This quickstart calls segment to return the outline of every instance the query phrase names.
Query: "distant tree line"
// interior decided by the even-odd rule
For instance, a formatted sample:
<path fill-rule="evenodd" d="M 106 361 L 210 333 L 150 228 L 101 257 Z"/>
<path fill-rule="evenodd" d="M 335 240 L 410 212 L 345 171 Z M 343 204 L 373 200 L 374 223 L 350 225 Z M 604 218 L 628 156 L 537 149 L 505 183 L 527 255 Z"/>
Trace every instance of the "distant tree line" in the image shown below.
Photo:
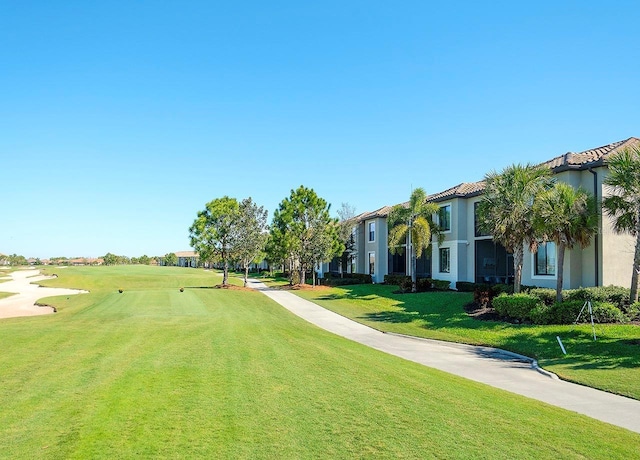
<path fill-rule="evenodd" d="M 273 217 L 271 225 L 267 225 L 267 212 L 248 198 L 241 201 L 227 196 L 215 199 L 206 204 L 205 209 L 199 212 L 189 231 L 192 246 L 199 255 L 201 261 L 220 265 L 223 271 L 223 285 L 228 284 L 228 269 L 239 265 L 244 271 L 245 285 L 250 264 L 266 260 L 270 266 L 277 266 L 288 273 L 290 284 L 305 283 L 307 273 L 311 273 L 313 285 L 318 264 L 328 262 L 345 251 L 345 242 L 352 238 L 352 230 L 345 231 L 337 219 L 330 217 L 330 205 L 312 189 L 301 186 L 281 202 Z"/>

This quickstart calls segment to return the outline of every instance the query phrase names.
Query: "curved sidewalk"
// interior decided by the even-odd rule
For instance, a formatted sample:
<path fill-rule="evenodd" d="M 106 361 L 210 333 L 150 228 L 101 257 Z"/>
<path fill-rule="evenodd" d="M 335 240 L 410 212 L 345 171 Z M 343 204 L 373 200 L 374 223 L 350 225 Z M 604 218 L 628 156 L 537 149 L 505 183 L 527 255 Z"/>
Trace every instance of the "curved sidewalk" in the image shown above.
<path fill-rule="evenodd" d="M 579 413 L 590 417 L 640 433 L 640 401 L 616 395 L 560 380 L 537 370 L 532 366 L 533 360 L 490 347 L 479 347 L 404 336 L 381 332 L 332 312 L 286 291 L 271 289 L 256 280 L 249 280 L 251 287 L 260 291 L 290 311 L 308 321 L 330 332 L 390 354 L 431 367 Z"/>

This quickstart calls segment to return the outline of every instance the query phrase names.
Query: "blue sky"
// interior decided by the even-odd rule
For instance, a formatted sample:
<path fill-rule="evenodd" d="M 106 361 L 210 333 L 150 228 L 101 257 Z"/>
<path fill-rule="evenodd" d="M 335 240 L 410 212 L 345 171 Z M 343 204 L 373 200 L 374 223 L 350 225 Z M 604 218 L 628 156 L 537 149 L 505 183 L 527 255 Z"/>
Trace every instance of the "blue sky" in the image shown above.
<path fill-rule="evenodd" d="M 640 33 L 637 26 L 640 4 L 634 1 L 439 2 L 421 1 L 226 2 L 206 1 L 0 1 L 0 253 L 18 253 L 28 257 L 99 256 L 109 252 L 131 256 L 158 255 L 189 248 L 188 228 L 207 201 L 226 195 L 241 199 L 249 196 L 272 213 L 292 189 L 304 184 L 332 204 L 334 212 L 345 201 L 361 212 L 404 201 L 416 186 L 434 194 L 462 182 L 481 180 L 486 172 L 518 162 L 538 163 L 569 151 L 579 151 L 640 135 Z"/>

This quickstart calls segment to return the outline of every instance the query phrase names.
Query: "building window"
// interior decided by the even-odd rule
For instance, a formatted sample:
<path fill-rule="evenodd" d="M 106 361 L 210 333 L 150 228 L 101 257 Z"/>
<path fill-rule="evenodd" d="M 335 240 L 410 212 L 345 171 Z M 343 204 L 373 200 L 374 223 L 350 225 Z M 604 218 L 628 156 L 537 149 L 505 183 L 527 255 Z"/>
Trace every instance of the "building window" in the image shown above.
<path fill-rule="evenodd" d="M 369 237 L 368 241 L 370 242 L 374 242 L 375 240 L 375 222 L 369 222 L 368 227 Z"/>
<path fill-rule="evenodd" d="M 480 202 L 475 202 L 474 205 L 474 216 L 475 236 L 477 237 L 490 236 L 488 233 L 484 232 L 480 229 L 480 224 L 478 212 L 478 209 Z"/>
<path fill-rule="evenodd" d="M 369 261 L 369 274 L 373 276 L 375 273 L 375 254 L 374 252 L 370 252 L 368 255 Z"/>
<path fill-rule="evenodd" d="M 451 206 L 449 205 L 440 207 L 438 215 L 439 219 L 439 226 L 443 231 L 447 231 L 451 230 Z"/>
<path fill-rule="evenodd" d="M 534 255 L 535 275 L 543 275 L 552 276 L 556 274 L 556 245 L 552 242 L 548 242 L 544 243 L 539 243 L 537 252 Z"/>
<path fill-rule="evenodd" d="M 439 271 L 442 273 L 450 273 L 450 248 L 439 248 Z"/>

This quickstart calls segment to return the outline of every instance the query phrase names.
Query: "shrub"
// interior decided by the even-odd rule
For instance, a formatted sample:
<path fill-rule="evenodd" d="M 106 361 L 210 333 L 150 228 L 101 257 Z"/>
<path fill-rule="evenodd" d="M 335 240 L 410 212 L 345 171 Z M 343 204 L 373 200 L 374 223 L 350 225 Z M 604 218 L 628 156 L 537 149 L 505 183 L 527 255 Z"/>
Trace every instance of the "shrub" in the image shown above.
<path fill-rule="evenodd" d="M 529 289 L 528 294 L 538 298 L 541 301 L 548 306 L 550 306 L 554 304 L 556 300 L 556 292 L 554 289 L 542 288 Z"/>
<path fill-rule="evenodd" d="M 624 314 L 625 312 L 628 319 L 628 320 L 633 321 L 640 321 L 640 302 L 636 302 L 630 305 L 628 305 L 624 310 Z"/>
<path fill-rule="evenodd" d="M 612 303 L 619 308 L 623 308 L 628 305 L 630 294 L 630 289 L 611 285 L 604 287 L 602 286 L 576 289 L 563 291 L 563 300 L 570 301 L 582 301 L 583 303 L 588 300 L 594 302 L 607 302 Z"/>
<path fill-rule="evenodd" d="M 363 281 L 361 279 L 353 278 L 322 278 L 322 285 L 329 286 L 341 286 L 350 285 L 363 284 Z"/>
<path fill-rule="evenodd" d="M 419 292 L 423 292 L 428 291 L 433 289 L 433 280 L 429 278 L 418 278 L 417 281 L 417 289 Z"/>
<path fill-rule="evenodd" d="M 456 285 L 456 289 L 460 292 L 474 292 L 478 286 L 478 284 L 470 282 L 458 281 L 457 281 L 455 287 Z"/>
<path fill-rule="evenodd" d="M 531 312 L 540 302 L 538 298 L 525 293 L 509 295 L 503 293 L 493 299 L 493 305 L 496 311 L 500 316 L 512 318 L 520 320 L 529 320 Z"/>
<path fill-rule="evenodd" d="M 551 324 L 551 307 L 544 303 L 539 303 L 530 311 L 530 318 L 533 323 L 538 325 L 542 325 Z"/>
<path fill-rule="evenodd" d="M 400 286 L 406 282 L 407 280 L 411 281 L 411 277 L 404 275 L 400 275 L 388 274 L 384 276 L 384 283 L 387 284 Z"/>
<path fill-rule="evenodd" d="M 494 288 L 490 285 L 482 284 L 477 284 L 474 293 L 474 302 L 482 307 L 491 307 L 493 298 L 498 294 Z"/>
<path fill-rule="evenodd" d="M 446 280 L 439 280 L 433 279 L 435 280 L 430 280 L 432 281 L 433 289 L 442 291 L 449 290 L 451 282 Z"/>
<path fill-rule="evenodd" d="M 559 303 L 554 303 L 550 308 L 549 315 L 550 313 L 548 324 L 570 324 L 575 322 L 581 310 L 584 305 L 584 301 L 580 300 L 572 300 L 568 301 L 564 301 Z M 588 319 L 588 311 L 584 310 L 582 319 L 584 319 L 584 314 Z"/>
<path fill-rule="evenodd" d="M 592 309 L 594 317 L 594 321 L 598 323 L 617 323 L 626 322 L 627 318 L 619 308 L 612 303 L 608 302 L 597 302 L 592 305 Z M 586 321 L 581 317 L 582 322 L 590 321 L 589 315 L 586 315 Z"/>

